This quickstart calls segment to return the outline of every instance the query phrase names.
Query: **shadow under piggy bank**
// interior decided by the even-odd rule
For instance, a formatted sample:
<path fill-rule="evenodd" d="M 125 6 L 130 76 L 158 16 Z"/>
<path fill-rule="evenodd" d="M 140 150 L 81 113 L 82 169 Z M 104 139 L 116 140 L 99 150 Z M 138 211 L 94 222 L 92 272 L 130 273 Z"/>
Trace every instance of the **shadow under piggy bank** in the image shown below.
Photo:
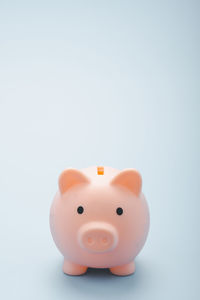
<path fill-rule="evenodd" d="M 70 276 L 60 272 L 61 266 L 57 267 L 60 271 L 59 276 L 56 270 L 58 277 L 54 283 L 58 287 L 59 293 L 65 294 L 65 299 L 127 299 L 131 299 L 134 295 L 137 296 L 143 294 L 143 291 L 146 290 L 149 284 L 148 280 L 148 276 L 150 276 L 148 266 L 143 262 L 139 260 L 136 260 L 136 271 L 134 274 L 127 276 L 116 276 L 110 273 L 109 269 L 98 269 L 88 268 L 87 273 L 83 275 L 79 276 Z"/>

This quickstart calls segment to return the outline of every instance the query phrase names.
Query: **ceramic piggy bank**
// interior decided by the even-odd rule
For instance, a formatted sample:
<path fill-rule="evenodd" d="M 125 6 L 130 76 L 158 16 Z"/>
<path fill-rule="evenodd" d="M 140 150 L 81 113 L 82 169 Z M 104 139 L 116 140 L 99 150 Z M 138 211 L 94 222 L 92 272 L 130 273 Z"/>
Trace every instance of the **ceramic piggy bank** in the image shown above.
<path fill-rule="evenodd" d="M 116 275 L 128 275 L 134 273 L 135 269 L 134 259 L 144 245 L 148 233 L 149 225 L 149 216 L 148 207 L 144 196 L 141 191 L 142 183 L 140 174 L 135 169 L 126 169 L 122 171 L 109 167 L 91 167 L 81 170 L 71 169 L 67 169 L 63 171 L 59 178 L 59 189 L 55 197 L 51 208 L 50 217 L 50 225 L 53 238 L 58 248 L 64 257 L 63 271 L 67 274 L 72 275 L 80 275 L 86 272 L 88 267 L 95 268 L 109 268 L 112 273 Z"/>

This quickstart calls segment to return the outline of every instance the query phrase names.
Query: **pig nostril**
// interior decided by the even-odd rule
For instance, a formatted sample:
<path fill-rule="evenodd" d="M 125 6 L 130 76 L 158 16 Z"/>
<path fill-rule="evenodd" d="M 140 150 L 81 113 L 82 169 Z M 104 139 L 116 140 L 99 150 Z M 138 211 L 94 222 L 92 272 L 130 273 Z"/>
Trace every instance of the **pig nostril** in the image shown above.
<path fill-rule="evenodd" d="M 91 244 L 93 243 L 93 239 L 90 237 L 89 236 L 87 240 L 88 244 L 92 245 Z"/>
<path fill-rule="evenodd" d="M 108 241 L 106 237 L 102 238 L 102 240 L 103 244 L 107 244 Z"/>

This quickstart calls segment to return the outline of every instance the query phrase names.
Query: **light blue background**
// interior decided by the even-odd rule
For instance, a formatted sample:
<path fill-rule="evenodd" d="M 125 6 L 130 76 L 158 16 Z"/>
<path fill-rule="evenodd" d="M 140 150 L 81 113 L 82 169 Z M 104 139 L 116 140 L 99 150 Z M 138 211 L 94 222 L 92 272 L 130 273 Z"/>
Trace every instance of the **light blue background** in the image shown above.
<path fill-rule="evenodd" d="M 199 277 L 200 261 L 199 256 L 200 216 L 199 191 L 200 165 L 199 161 L 200 147 L 199 139 L 200 97 L 199 81 L 200 77 L 199 44 L 200 25 L 199 16 L 200 8 L 199 1 L 91 1 L 0 1 L 0 199 L 1 203 L 0 232 L 0 299 L 7 299 L 153 299 L 200 299 Z M 137 268 L 135 275 L 122 278 L 111 275 L 107 270 L 89 270 L 86 276 L 70 277 L 61 273 L 62 257 L 55 247 L 50 234 L 48 222 L 49 208 L 57 187 L 58 174 L 66 167 L 82 168 L 92 165 L 107 165 L 122 169 L 129 167 L 137 168 L 143 176 L 143 189 L 149 204 L 151 215 L 151 229 L 146 245 L 136 261 Z"/>

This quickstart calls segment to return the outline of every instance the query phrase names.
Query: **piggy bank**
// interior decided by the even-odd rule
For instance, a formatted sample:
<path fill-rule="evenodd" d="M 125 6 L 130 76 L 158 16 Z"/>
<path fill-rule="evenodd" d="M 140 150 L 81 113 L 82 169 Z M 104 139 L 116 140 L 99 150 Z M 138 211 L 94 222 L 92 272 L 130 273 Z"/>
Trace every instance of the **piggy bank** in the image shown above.
<path fill-rule="evenodd" d="M 50 226 L 52 235 L 56 245 L 64 257 L 63 272 L 70 275 L 80 275 L 85 273 L 88 267 L 93 268 L 109 268 L 112 273 L 116 275 L 128 275 L 134 273 L 135 269 L 135 258 L 142 248 L 147 237 L 149 226 L 149 213 L 147 204 L 144 196 L 141 191 L 142 181 L 140 174 L 134 169 L 127 169 L 120 171 L 110 167 L 90 167 L 84 169 L 78 170 L 70 168 L 63 171 L 60 176 L 58 182 L 59 187 L 52 204 L 50 214 Z"/>

